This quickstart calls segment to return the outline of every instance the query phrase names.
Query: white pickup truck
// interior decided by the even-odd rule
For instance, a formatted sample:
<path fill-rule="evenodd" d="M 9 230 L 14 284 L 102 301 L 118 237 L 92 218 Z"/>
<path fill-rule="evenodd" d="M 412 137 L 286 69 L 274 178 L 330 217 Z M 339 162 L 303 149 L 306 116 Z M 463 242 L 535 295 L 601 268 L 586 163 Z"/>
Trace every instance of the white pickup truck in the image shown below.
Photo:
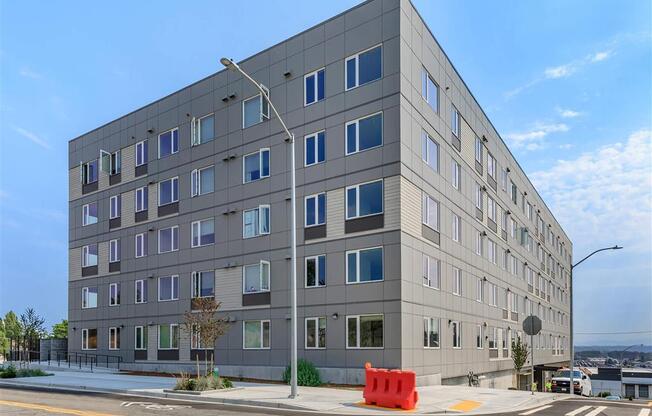
<path fill-rule="evenodd" d="M 579 395 L 590 396 L 592 395 L 591 381 L 588 374 L 580 368 L 575 367 L 573 374 L 574 393 Z M 570 388 L 570 372 L 568 368 L 563 368 L 554 373 L 552 380 L 552 392 L 559 393 L 568 393 Z"/>

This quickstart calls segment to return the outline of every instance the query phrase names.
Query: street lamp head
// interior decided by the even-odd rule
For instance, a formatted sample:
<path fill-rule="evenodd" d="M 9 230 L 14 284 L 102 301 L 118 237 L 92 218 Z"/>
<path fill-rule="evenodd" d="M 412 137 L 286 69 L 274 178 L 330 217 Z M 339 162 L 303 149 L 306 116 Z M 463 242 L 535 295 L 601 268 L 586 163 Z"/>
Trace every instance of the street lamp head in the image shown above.
<path fill-rule="evenodd" d="M 221 63 L 228 69 L 234 71 L 237 69 L 237 65 L 232 59 L 224 57 L 223 56 L 220 60 Z"/>
<path fill-rule="evenodd" d="M 622 246 L 615 245 L 615 246 L 611 248 L 614 250 L 624 249 L 623 248 Z"/>

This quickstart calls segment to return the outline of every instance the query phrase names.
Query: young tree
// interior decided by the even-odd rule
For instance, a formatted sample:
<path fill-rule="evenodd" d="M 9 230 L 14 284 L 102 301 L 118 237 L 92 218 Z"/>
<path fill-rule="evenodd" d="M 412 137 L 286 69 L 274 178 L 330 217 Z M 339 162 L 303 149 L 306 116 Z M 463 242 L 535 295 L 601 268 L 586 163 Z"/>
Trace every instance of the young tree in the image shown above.
<path fill-rule="evenodd" d="M 522 341 L 520 336 L 516 336 L 516 338 L 512 340 L 512 355 L 514 366 L 516 373 L 516 388 L 518 388 L 518 380 L 521 370 L 527 361 L 529 353 L 528 346 Z"/>
<path fill-rule="evenodd" d="M 29 352 L 35 348 L 35 341 L 47 333 L 46 332 L 44 327 L 45 319 L 38 315 L 33 308 L 27 308 L 24 313 L 20 317 L 20 321 L 23 331 L 23 350 L 25 351 L 26 357 L 29 357 Z"/>
<path fill-rule="evenodd" d="M 53 325 L 52 330 L 52 338 L 63 339 L 67 339 L 68 333 L 68 321 L 67 319 L 63 319 L 60 323 L 57 323 Z"/>
<path fill-rule="evenodd" d="M 0 357 L 5 358 L 8 350 L 9 348 L 9 342 L 7 337 L 6 337 L 4 320 L 0 317 Z"/>
<path fill-rule="evenodd" d="M 20 340 L 23 334 L 23 331 L 19 319 L 13 311 L 6 312 L 3 322 L 4 322 L 5 335 L 9 341 L 9 349 L 13 350 L 19 347 Z"/>

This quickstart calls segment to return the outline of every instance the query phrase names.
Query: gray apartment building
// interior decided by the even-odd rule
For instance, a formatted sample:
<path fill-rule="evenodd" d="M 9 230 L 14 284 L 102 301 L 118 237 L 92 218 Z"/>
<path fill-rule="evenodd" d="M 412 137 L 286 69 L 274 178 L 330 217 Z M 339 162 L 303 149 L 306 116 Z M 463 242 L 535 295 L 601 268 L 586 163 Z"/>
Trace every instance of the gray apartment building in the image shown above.
<path fill-rule="evenodd" d="M 370 0 L 238 63 L 263 85 L 296 138 L 297 194 L 299 357 L 314 362 L 327 382 L 364 384 L 363 364 L 416 370 L 420 384 L 465 383 L 468 371 L 481 375 L 483 386 L 507 387 L 514 383 L 510 341 L 520 334 L 523 318 L 532 313 L 543 319 L 543 332 L 534 339 L 535 364 L 547 369 L 569 361 L 569 274 L 573 246 L 409 0 Z M 178 372 L 213 348 L 222 375 L 279 380 L 290 358 L 290 201 L 289 148 L 280 125 L 253 86 L 236 73 L 225 69 L 69 142 L 69 350 L 122 357 L 122 368 Z M 205 345 L 195 333 L 183 331 L 183 315 L 198 297 L 214 297 L 232 327 L 215 345 Z"/>

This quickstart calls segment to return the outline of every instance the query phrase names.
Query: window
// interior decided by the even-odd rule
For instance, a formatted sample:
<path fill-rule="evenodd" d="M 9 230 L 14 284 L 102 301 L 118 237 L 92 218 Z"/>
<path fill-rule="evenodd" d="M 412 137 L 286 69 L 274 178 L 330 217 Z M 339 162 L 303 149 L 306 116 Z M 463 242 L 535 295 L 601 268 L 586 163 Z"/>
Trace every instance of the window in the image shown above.
<path fill-rule="evenodd" d="M 345 126 L 345 131 L 346 155 L 348 155 L 377 147 L 383 145 L 383 114 L 380 112 L 359 119 L 347 122 Z"/>
<path fill-rule="evenodd" d="M 204 168 L 200 169 L 196 169 L 191 172 L 191 197 L 202 195 L 214 192 L 214 166 Z"/>
<path fill-rule="evenodd" d="M 82 350 L 95 350 L 97 347 L 97 329 L 93 328 L 94 329 L 90 329 L 82 328 Z"/>
<path fill-rule="evenodd" d="M 460 138 L 460 115 L 456 108 L 453 106 L 451 106 L 451 129 L 454 136 Z"/>
<path fill-rule="evenodd" d="M 158 277 L 158 302 L 178 300 L 179 289 L 178 282 L 178 275 L 174 275 L 172 276 Z"/>
<path fill-rule="evenodd" d="M 135 235 L 135 257 L 138 258 L 146 256 L 148 252 L 148 237 L 146 233 L 140 233 Z"/>
<path fill-rule="evenodd" d="M 191 343 L 191 349 L 210 349 L 210 347 L 206 341 L 202 339 L 201 334 L 201 327 L 198 325 L 192 325 L 191 330 L 190 339 Z"/>
<path fill-rule="evenodd" d="M 192 298 L 209 297 L 213 297 L 215 289 L 215 275 L 214 271 L 203 271 L 201 272 L 193 272 L 192 275 L 191 290 L 191 294 Z"/>
<path fill-rule="evenodd" d="M 243 211 L 243 238 L 250 238 L 257 237 L 261 235 L 265 235 L 270 233 L 270 205 L 260 205 L 259 207 Z"/>
<path fill-rule="evenodd" d="M 482 325 L 476 325 L 476 348 L 479 349 L 483 349 L 483 342 L 484 338 L 483 335 L 484 329 Z"/>
<path fill-rule="evenodd" d="M 453 333 L 453 348 L 458 349 L 462 347 L 461 323 L 457 321 L 452 321 L 451 324 L 452 329 Z"/>
<path fill-rule="evenodd" d="M 135 212 L 139 212 L 144 211 L 148 209 L 148 187 L 142 187 L 135 190 Z"/>
<path fill-rule="evenodd" d="M 383 280 L 383 251 L 382 247 L 378 247 L 358 250 L 347 251 L 346 256 L 347 278 L 347 283 L 361 283 L 373 281 L 379 281 Z"/>
<path fill-rule="evenodd" d="M 270 288 L 270 263 L 267 261 L 261 261 L 257 264 L 243 266 L 243 294 L 252 293 L 269 292 Z"/>
<path fill-rule="evenodd" d="M 178 152 L 178 129 L 176 128 L 158 135 L 158 155 L 159 159 L 169 156 Z"/>
<path fill-rule="evenodd" d="M 478 278 L 476 282 L 476 301 L 481 303 L 484 302 L 484 292 L 485 280 L 482 278 Z"/>
<path fill-rule="evenodd" d="M 158 253 L 160 254 L 179 250 L 178 249 L 178 226 L 174 226 L 168 228 L 160 229 L 158 233 Z"/>
<path fill-rule="evenodd" d="M 509 220 L 511 225 L 510 230 L 510 234 L 512 238 L 516 238 L 518 226 L 516 221 L 512 218 L 510 216 L 510 220 Z"/>
<path fill-rule="evenodd" d="M 98 292 L 97 287 L 82 287 L 82 309 L 93 308 L 97 308 Z"/>
<path fill-rule="evenodd" d="M 310 73 L 304 76 L 304 105 L 306 106 L 316 102 L 324 99 L 325 95 L 325 69 L 323 68 L 316 71 Z"/>
<path fill-rule="evenodd" d="M 347 348 L 383 348 L 384 344 L 383 337 L 383 322 L 384 318 L 382 314 L 377 315 L 366 315 L 346 316 L 347 338 Z"/>
<path fill-rule="evenodd" d="M 268 99 L 264 97 L 260 93 L 253 97 L 243 100 L 243 129 L 260 123 L 270 118 L 270 108 Z M 269 90 L 261 85 L 267 97 L 269 97 Z"/>
<path fill-rule="evenodd" d="M 82 267 L 97 266 L 98 256 L 97 244 L 87 245 L 82 247 Z"/>
<path fill-rule="evenodd" d="M 121 171 L 121 152 L 119 149 L 117 152 L 111 153 L 100 151 L 101 157 L 101 169 L 111 175 L 119 174 Z"/>
<path fill-rule="evenodd" d="M 429 135 L 424 131 L 422 131 L 422 157 L 423 161 L 429 165 L 435 172 L 439 172 L 439 146 L 437 142 Z"/>
<path fill-rule="evenodd" d="M 148 284 L 147 280 L 141 279 L 135 281 L 135 303 L 140 304 L 147 303 L 148 297 Z"/>
<path fill-rule="evenodd" d="M 457 242 L 461 242 L 461 217 L 453 213 L 452 216 L 452 237 L 453 241 Z"/>
<path fill-rule="evenodd" d="M 98 160 L 97 159 L 81 165 L 81 180 L 82 184 L 88 184 L 92 183 L 97 182 L 98 178 Z"/>
<path fill-rule="evenodd" d="M 98 221 L 98 215 L 97 202 L 91 202 L 93 203 L 86 204 L 82 206 L 82 210 L 83 214 L 82 219 L 82 226 L 85 226 L 97 223 Z"/>
<path fill-rule="evenodd" d="M 496 244 L 493 240 L 489 239 L 488 238 L 487 245 L 488 249 L 487 252 L 487 256 L 488 260 L 492 262 L 493 264 L 497 264 L 497 251 Z"/>
<path fill-rule="evenodd" d="M 326 255 L 319 255 L 317 256 L 306 257 L 305 261 L 305 265 L 306 287 L 322 287 L 326 285 Z"/>
<path fill-rule="evenodd" d="M 346 220 L 359 217 L 379 214 L 383 212 L 383 179 L 376 181 L 347 187 L 346 192 L 346 203 L 347 209 Z"/>
<path fill-rule="evenodd" d="M 110 197 L 110 208 L 109 219 L 113 219 L 117 218 L 121 216 L 121 195 L 115 195 Z"/>
<path fill-rule="evenodd" d="M 461 271 L 458 267 L 453 267 L 453 294 L 459 296 L 463 295 L 462 294 L 462 276 Z"/>
<path fill-rule="evenodd" d="M 501 187 L 503 191 L 506 191 L 507 187 L 508 177 L 508 173 L 507 168 L 502 169 L 501 167 Z"/>
<path fill-rule="evenodd" d="M 304 137 L 305 148 L 304 166 L 311 166 L 325 161 L 325 131 L 321 131 Z"/>
<path fill-rule="evenodd" d="M 309 227 L 314 226 L 321 225 L 325 224 L 326 196 L 325 192 L 320 194 L 308 196 L 305 199 L 305 227 Z"/>
<path fill-rule="evenodd" d="M 452 159 L 452 164 L 451 181 L 452 185 L 455 189 L 460 190 L 461 180 L 461 168 L 460 164 L 456 161 Z"/>
<path fill-rule="evenodd" d="M 476 232 L 476 254 L 480 256 L 482 256 L 483 250 L 483 237 L 481 232 L 477 231 Z"/>
<path fill-rule="evenodd" d="M 441 264 L 440 260 L 432 258 L 424 254 L 422 257 L 423 285 L 434 288 L 440 289 L 441 285 Z"/>
<path fill-rule="evenodd" d="M 492 306 L 498 306 L 498 286 L 490 283 L 489 285 L 490 293 L 489 305 Z"/>
<path fill-rule="evenodd" d="M 215 136 L 214 133 L 214 115 L 210 114 L 199 118 L 193 118 L 191 122 L 191 145 L 194 146 L 202 144 L 213 140 Z"/>
<path fill-rule="evenodd" d="M 476 136 L 475 139 L 475 159 L 481 166 L 483 162 L 483 146 L 482 142 L 480 138 Z"/>
<path fill-rule="evenodd" d="M 530 220 L 532 220 L 533 214 L 533 207 L 531 203 L 527 201 L 526 206 L 526 210 L 527 218 Z"/>
<path fill-rule="evenodd" d="M 176 324 L 165 324 L 163 325 L 159 325 L 158 344 L 158 349 L 162 350 L 179 349 L 179 326 Z"/>
<path fill-rule="evenodd" d="M 134 346 L 135 350 L 147 350 L 148 328 L 145 326 L 135 326 L 135 342 Z"/>
<path fill-rule="evenodd" d="M 178 189 L 178 177 L 175 177 L 159 182 L 158 192 L 159 196 L 158 206 L 162 206 L 176 202 L 178 202 L 179 198 Z"/>
<path fill-rule="evenodd" d="M 481 185 L 476 182 L 475 185 L 475 205 L 478 210 L 483 211 L 483 193 Z"/>
<path fill-rule="evenodd" d="M 318 318 L 306 318 L 305 323 L 305 349 L 321 349 L 326 348 L 326 317 L 320 317 Z"/>
<path fill-rule="evenodd" d="M 424 325 L 424 333 L 423 344 L 424 348 L 440 348 L 440 320 L 436 318 L 424 317 L 423 321 Z"/>
<path fill-rule="evenodd" d="M 349 57 L 345 61 L 345 90 L 349 90 L 381 78 L 382 74 L 382 45 L 379 45 Z"/>
<path fill-rule="evenodd" d="M 494 327 L 490 328 L 488 339 L 489 337 L 489 341 L 488 345 L 489 349 L 497 349 L 498 347 L 498 342 L 497 344 L 498 336 L 497 332 L 498 334 L 497 328 Z"/>
<path fill-rule="evenodd" d="M 243 349 L 270 349 L 270 320 L 258 320 L 256 321 L 243 321 Z"/>
<path fill-rule="evenodd" d="M 270 175 L 270 149 L 260 149 L 259 151 L 243 156 L 243 183 L 247 183 L 271 176 Z"/>
<path fill-rule="evenodd" d="M 109 350 L 116 350 L 120 349 L 120 328 L 118 327 L 110 327 L 109 330 Z"/>
<path fill-rule="evenodd" d="M 491 154 L 487 152 L 487 175 L 495 180 L 496 178 L 496 162 L 492 155 Z"/>
<path fill-rule="evenodd" d="M 144 140 L 136 144 L 135 155 L 136 160 L 134 165 L 139 166 L 147 164 L 148 160 L 148 141 Z"/>
<path fill-rule="evenodd" d="M 214 219 L 210 218 L 212 219 L 208 219 L 197 221 L 191 222 L 191 247 L 198 247 L 207 245 L 214 244 L 215 240 L 214 227 Z"/>
<path fill-rule="evenodd" d="M 422 222 L 429 227 L 439 232 L 439 202 L 435 200 L 427 194 L 423 194 L 422 203 Z"/>
<path fill-rule="evenodd" d="M 430 75 L 425 68 L 422 68 L 422 96 L 432 109 L 433 111 L 438 112 L 438 86 Z"/>
<path fill-rule="evenodd" d="M 494 199 L 489 196 L 487 196 L 488 216 L 494 223 L 497 223 L 497 212 L 496 203 Z"/>
<path fill-rule="evenodd" d="M 517 204 L 518 192 L 517 186 L 513 183 L 515 182 L 511 182 L 511 193 L 510 195 L 511 199 L 514 204 Z"/>
<path fill-rule="evenodd" d="M 120 240 L 118 239 L 114 239 L 109 241 L 109 261 L 110 263 L 119 262 L 121 258 L 121 247 Z"/>

